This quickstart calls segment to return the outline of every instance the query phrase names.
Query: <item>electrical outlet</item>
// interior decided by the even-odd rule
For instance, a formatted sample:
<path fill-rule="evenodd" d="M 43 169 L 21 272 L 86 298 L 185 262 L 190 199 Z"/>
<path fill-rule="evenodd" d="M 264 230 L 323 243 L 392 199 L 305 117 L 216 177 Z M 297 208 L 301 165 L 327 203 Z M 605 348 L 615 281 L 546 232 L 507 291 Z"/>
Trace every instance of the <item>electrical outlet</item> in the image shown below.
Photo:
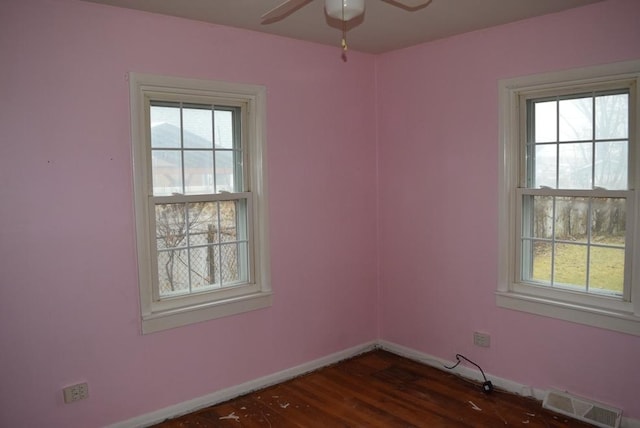
<path fill-rule="evenodd" d="M 63 389 L 64 401 L 66 403 L 71 403 L 76 401 L 83 400 L 88 398 L 88 383 L 84 382 L 66 387 Z"/>
<path fill-rule="evenodd" d="M 474 345 L 481 347 L 486 347 L 486 348 L 490 347 L 490 335 L 486 333 L 474 332 L 473 338 L 474 340 Z"/>

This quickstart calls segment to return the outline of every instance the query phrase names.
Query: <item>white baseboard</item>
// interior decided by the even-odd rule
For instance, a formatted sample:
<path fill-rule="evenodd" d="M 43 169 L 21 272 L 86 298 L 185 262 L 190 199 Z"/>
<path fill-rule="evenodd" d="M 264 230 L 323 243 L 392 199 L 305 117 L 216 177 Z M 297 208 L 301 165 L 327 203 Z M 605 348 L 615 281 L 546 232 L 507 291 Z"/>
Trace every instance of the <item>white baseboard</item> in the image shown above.
<path fill-rule="evenodd" d="M 223 402 L 247 393 L 289 380 L 304 374 L 371 350 L 377 347 L 377 342 L 371 342 L 335 353 L 288 369 L 212 393 L 124 421 L 110 425 L 105 428 L 136 428 L 145 427 L 219 403 Z"/>
<path fill-rule="evenodd" d="M 446 369 L 445 366 L 453 366 L 456 361 L 448 361 L 390 342 L 382 340 L 378 342 L 378 347 L 393 353 L 431 366 L 440 369 Z M 547 391 L 538 389 L 509 380 L 497 377 L 486 373 L 487 377 L 490 379 L 494 386 L 508 392 L 542 401 Z M 465 378 L 481 382 L 484 380 L 478 370 L 460 365 L 454 369 L 455 372 Z M 623 415 L 620 428 L 640 428 L 640 420 L 638 419 L 624 417 L 624 413 Z"/>
<path fill-rule="evenodd" d="M 640 428 L 640 420 L 638 419 L 627 418 L 623 415 L 621 423 L 621 428 Z"/>
<path fill-rule="evenodd" d="M 379 347 L 388 351 L 442 370 L 446 370 L 445 366 L 453 366 L 457 361 L 447 361 L 391 342 L 383 341 L 378 341 Z M 534 398 L 537 400 L 542 401 L 547 391 L 534 388 L 506 379 L 487 374 L 494 386 L 503 390 L 522 396 Z M 451 371 L 467 379 L 480 382 L 484 381 L 483 377 L 477 369 L 468 367 L 463 365 L 460 365 Z"/>
<path fill-rule="evenodd" d="M 359 345 L 297 366 L 238 385 L 143 415 L 108 426 L 107 428 L 136 428 L 145 427 L 219 403 L 223 402 L 247 393 L 279 383 L 371 350 L 375 348 L 380 348 L 439 369 L 445 370 L 445 366 L 452 366 L 456 362 L 444 360 L 391 342 L 382 340 Z M 538 389 L 509 380 L 486 374 L 494 386 L 508 392 L 542 401 L 547 391 Z M 482 375 L 477 370 L 460 365 L 453 370 L 462 377 L 476 381 L 483 381 Z M 640 428 L 640 420 L 622 416 L 621 428 Z"/>

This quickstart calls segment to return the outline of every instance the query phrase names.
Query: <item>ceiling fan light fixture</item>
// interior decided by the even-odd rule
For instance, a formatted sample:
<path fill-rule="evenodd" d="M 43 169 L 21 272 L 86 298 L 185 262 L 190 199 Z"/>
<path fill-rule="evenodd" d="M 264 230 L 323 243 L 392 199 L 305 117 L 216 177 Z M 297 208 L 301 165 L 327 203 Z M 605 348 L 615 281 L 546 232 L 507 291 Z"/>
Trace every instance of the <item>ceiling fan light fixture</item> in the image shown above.
<path fill-rule="evenodd" d="M 363 14 L 365 9 L 365 0 L 325 0 L 325 9 L 328 16 L 345 22 Z"/>

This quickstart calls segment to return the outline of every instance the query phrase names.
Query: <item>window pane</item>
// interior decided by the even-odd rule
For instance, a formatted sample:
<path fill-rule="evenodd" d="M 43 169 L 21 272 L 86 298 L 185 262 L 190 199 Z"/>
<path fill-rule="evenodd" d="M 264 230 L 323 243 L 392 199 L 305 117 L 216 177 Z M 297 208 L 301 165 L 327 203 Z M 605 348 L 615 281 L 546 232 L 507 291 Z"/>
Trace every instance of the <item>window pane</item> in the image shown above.
<path fill-rule="evenodd" d="M 628 141 L 618 141 L 616 142 L 597 142 L 595 146 L 595 169 L 594 186 L 612 190 L 626 190 L 628 187 L 627 181 L 628 173 Z"/>
<path fill-rule="evenodd" d="M 154 196 L 170 195 L 174 193 L 183 193 L 182 178 L 182 160 L 180 151 L 158 150 L 152 150 L 153 192 Z"/>
<path fill-rule="evenodd" d="M 159 293 L 161 297 L 179 294 L 184 294 L 189 292 L 189 273 L 187 268 L 188 264 L 188 257 L 187 250 L 170 250 L 158 252 L 158 263 Z"/>
<path fill-rule="evenodd" d="M 559 101 L 559 136 L 560 141 L 573 141 L 590 140 L 593 138 L 592 111 L 592 97 L 568 99 Z"/>
<path fill-rule="evenodd" d="M 626 222 L 626 200 L 622 198 L 595 198 L 592 200 L 591 227 L 592 241 L 599 244 L 603 244 L 615 246 L 625 246 Z"/>
<path fill-rule="evenodd" d="M 551 278 L 552 245 L 550 242 L 534 241 L 532 242 L 531 263 L 531 269 L 529 277 L 523 279 L 541 283 L 550 284 Z"/>
<path fill-rule="evenodd" d="M 241 177 L 239 168 L 236 168 L 235 159 L 236 161 L 235 151 L 217 150 L 215 154 L 216 191 L 220 192 L 224 191 L 229 192 L 236 192 L 241 191 Z"/>
<path fill-rule="evenodd" d="M 234 138 L 233 115 L 232 111 L 224 110 L 216 110 L 214 118 L 215 120 L 215 144 L 216 148 L 223 148 L 230 149 L 234 148 Z"/>
<path fill-rule="evenodd" d="M 586 277 L 587 255 L 587 246 L 570 244 L 558 243 L 555 246 L 554 274 L 553 284 L 559 284 L 577 286 L 581 290 L 586 291 Z"/>
<path fill-rule="evenodd" d="M 592 145 L 589 143 L 569 143 L 560 145 L 559 152 L 559 183 L 558 187 L 562 189 L 592 189 Z"/>
<path fill-rule="evenodd" d="M 218 259 L 217 252 L 218 246 L 208 246 L 206 247 L 198 247 L 189 250 L 190 258 L 191 277 L 190 278 L 193 291 L 202 291 L 202 289 L 211 288 L 216 281 L 217 263 Z"/>
<path fill-rule="evenodd" d="M 533 206 L 531 224 L 525 227 L 523 233 L 525 237 L 549 239 L 553 237 L 553 224 L 552 220 L 553 216 L 553 198 L 550 196 L 529 196 L 528 198 L 533 201 Z M 524 210 L 528 209 L 525 205 Z M 528 233 L 526 230 L 532 231 Z"/>
<path fill-rule="evenodd" d="M 534 127 L 535 135 L 534 140 L 536 143 L 543 142 L 557 142 L 557 101 L 549 101 L 547 102 L 537 102 L 534 104 L 535 112 L 535 129 Z"/>
<path fill-rule="evenodd" d="M 222 201 L 220 204 L 220 237 L 222 242 L 234 241 L 238 240 L 238 228 L 236 222 L 237 222 L 236 207 L 239 202 L 237 201 Z"/>
<path fill-rule="evenodd" d="M 156 222 L 156 234 L 157 248 L 173 248 L 187 246 L 187 238 L 186 204 L 177 203 L 179 204 L 159 204 L 155 206 Z"/>
<path fill-rule="evenodd" d="M 210 274 L 210 278 L 211 284 L 217 287 L 221 287 L 221 279 L 220 250 L 220 246 L 214 245 L 209 247 L 207 253 L 207 259 L 209 264 Z"/>
<path fill-rule="evenodd" d="M 589 290 L 618 295 L 623 295 L 624 271 L 624 250 L 615 248 L 592 247 L 590 255 L 589 276 Z"/>
<path fill-rule="evenodd" d="M 560 197 L 556 198 L 555 221 L 555 239 L 576 242 L 587 242 L 588 238 L 587 230 L 588 226 L 589 204 L 587 198 Z"/>
<path fill-rule="evenodd" d="M 596 137 L 598 140 L 607 139 L 627 139 L 629 130 L 628 117 L 629 119 L 628 106 L 628 94 L 616 94 L 616 95 L 597 96 L 595 100 L 596 110 Z"/>
<path fill-rule="evenodd" d="M 557 145 L 553 144 L 546 145 L 535 145 L 535 177 L 534 182 L 530 184 L 530 187 L 536 188 L 545 187 L 556 188 L 557 156 Z"/>
<path fill-rule="evenodd" d="M 230 284 L 237 283 L 240 279 L 238 268 L 238 262 L 241 255 L 240 248 L 241 250 L 242 245 L 238 243 L 231 244 L 220 245 L 221 263 L 221 278 L 223 286 Z"/>
<path fill-rule="evenodd" d="M 216 242 L 215 230 L 217 223 L 217 202 L 199 202 L 189 204 L 188 212 L 189 232 L 189 245 L 191 246 L 211 244 Z"/>
<path fill-rule="evenodd" d="M 183 108 L 183 140 L 184 148 L 198 148 L 202 149 L 209 148 L 213 148 L 212 121 L 212 116 L 211 107 L 205 106 L 201 106 L 197 108 Z"/>
<path fill-rule="evenodd" d="M 181 148 L 180 125 L 180 107 L 150 106 L 151 137 L 151 144 L 152 148 Z"/>
<path fill-rule="evenodd" d="M 206 150 L 202 151 L 184 150 L 184 157 L 185 179 L 185 194 L 204 194 L 213 192 L 213 156 L 212 151 Z"/>
<path fill-rule="evenodd" d="M 239 242 L 237 245 L 238 258 L 237 263 L 237 276 L 236 281 L 241 283 L 250 281 L 249 274 L 249 269 L 248 265 L 249 259 L 249 255 L 248 251 L 249 245 L 247 241 L 243 242 Z"/>

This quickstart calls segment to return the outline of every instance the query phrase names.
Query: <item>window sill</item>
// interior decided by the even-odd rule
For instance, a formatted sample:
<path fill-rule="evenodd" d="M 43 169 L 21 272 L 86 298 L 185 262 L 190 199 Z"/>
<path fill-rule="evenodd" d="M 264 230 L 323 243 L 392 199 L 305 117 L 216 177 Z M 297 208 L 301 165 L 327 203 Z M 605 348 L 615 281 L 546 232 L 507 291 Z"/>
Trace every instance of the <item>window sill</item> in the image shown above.
<path fill-rule="evenodd" d="M 633 335 L 640 336 L 640 317 L 628 312 L 621 312 L 608 309 L 597 308 L 586 305 L 562 302 L 541 297 L 518 293 L 498 291 L 496 295 L 496 302 L 498 307 L 520 311 L 600 328 L 616 331 Z"/>
<path fill-rule="evenodd" d="M 238 314 L 268 307 L 272 304 L 272 292 L 260 292 L 233 298 L 207 303 L 143 315 L 142 320 L 142 333 L 147 334 L 195 323 Z"/>

